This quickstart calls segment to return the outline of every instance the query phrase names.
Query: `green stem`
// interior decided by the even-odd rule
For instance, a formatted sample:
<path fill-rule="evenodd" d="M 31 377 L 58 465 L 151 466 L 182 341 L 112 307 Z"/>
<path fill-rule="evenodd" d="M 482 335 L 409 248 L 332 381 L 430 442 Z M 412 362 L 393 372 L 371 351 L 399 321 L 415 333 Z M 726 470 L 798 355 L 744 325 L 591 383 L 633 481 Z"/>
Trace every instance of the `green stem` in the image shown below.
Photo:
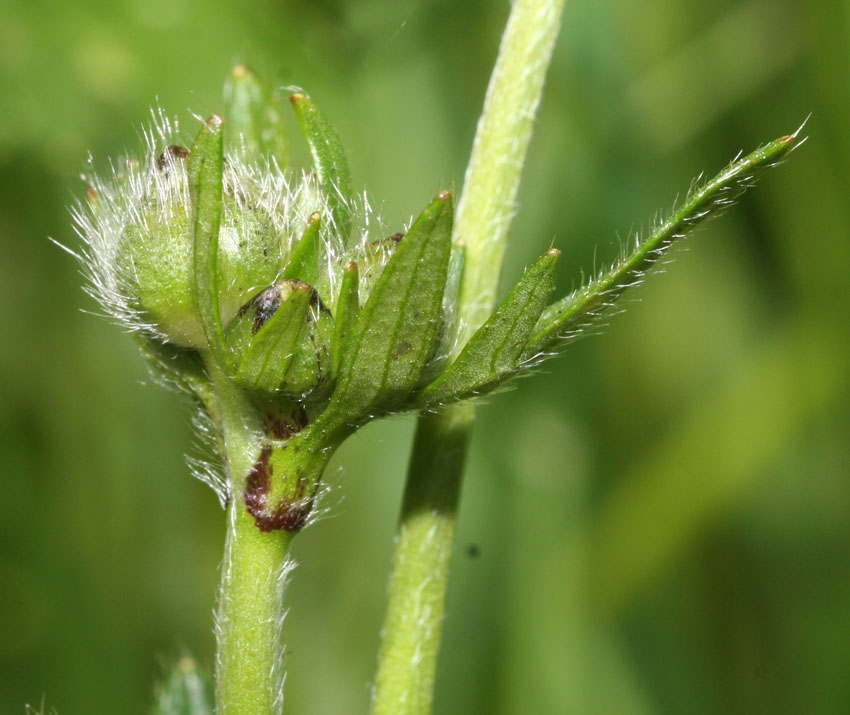
<path fill-rule="evenodd" d="M 430 713 L 451 552 L 465 457 L 475 415 L 471 402 L 450 406 L 435 414 L 423 414 L 419 419 L 399 527 L 372 706 L 374 715 L 426 715 Z M 564 0 L 515 0 L 503 38 L 478 127 L 455 225 L 455 240 L 465 247 L 465 262 L 459 301 L 459 329 L 454 348 L 455 358 L 474 331 L 486 321 L 494 304 L 520 177 L 561 15 Z"/>
<path fill-rule="evenodd" d="M 231 494 L 227 512 L 227 531 L 216 619 L 217 652 L 216 665 L 216 691 L 217 713 L 230 715 L 246 713 L 270 714 L 282 712 L 282 697 L 284 677 L 281 630 L 283 619 L 283 588 L 289 565 L 286 555 L 293 534 L 282 530 L 261 532 L 246 509 L 243 496 L 245 480 L 258 458 L 260 450 L 259 437 L 262 433 L 257 411 L 242 392 L 228 380 L 212 359 L 207 364 L 215 386 Z"/>
<path fill-rule="evenodd" d="M 264 533 L 259 530 L 239 498 L 233 498 L 228 509 L 228 525 L 216 623 L 217 646 L 216 677 L 217 713 L 231 715 L 246 713 L 270 714 L 282 712 L 284 675 L 282 630 L 283 616 L 283 592 L 290 562 L 286 559 L 288 546 L 293 533 L 281 530 Z"/>
<path fill-rule="evenodd" d="M 373 706 L 374 715 L 394 715 L 430 712 L 449 565 L 454 537 L 456 515 L 468 437 L 474 418 L 472 403 L 438 413 L 423 413 L 419 419 L 399 527 L 376 682 L 376 696 Z M 435 444 L 441 445 L 439 450 L 432 449 Z"/>

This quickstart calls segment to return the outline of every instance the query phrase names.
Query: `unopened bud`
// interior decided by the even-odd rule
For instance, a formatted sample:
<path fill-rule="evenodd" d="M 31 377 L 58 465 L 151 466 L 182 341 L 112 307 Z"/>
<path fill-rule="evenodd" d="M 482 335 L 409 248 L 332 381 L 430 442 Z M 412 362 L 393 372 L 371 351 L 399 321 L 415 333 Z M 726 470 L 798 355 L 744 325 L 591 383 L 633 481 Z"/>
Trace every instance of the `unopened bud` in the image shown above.
<path fill-rule="evenodd" d="M 331 376 L 331 344 L 333 336 L 333 319 L 314 289 L 300 280 L 289 279 L 277 282 L 255 296 L 240 310 L 227 329 L 226 338 L 236 369 L 234 378 L 239 385 L 249 390 L 270 396 L 284 394 L 295 399 L 303 398 L 328 382 Z"/>

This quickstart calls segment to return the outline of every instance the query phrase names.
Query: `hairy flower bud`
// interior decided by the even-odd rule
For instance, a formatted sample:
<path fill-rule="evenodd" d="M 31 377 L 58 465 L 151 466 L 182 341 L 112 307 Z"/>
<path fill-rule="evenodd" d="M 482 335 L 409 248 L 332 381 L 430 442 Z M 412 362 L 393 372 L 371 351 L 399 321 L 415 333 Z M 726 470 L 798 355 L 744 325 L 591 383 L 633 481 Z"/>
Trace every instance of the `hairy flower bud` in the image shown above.
<path fill-rule="evenodd" d="M 236 366 L 234 379 L 242 388 L 269 396 L 282 394 L 295 399 L 302 398 L 328 382 L 331 376 L 331 345 L 334 329 L 333 319 L 315 290 L 301 280 L 285 279 L 272 285 L 255 296 L 242 308 L 227 329 L 226 340 Z"/>
<path fill-rule="evenodd" d="M 153 168 L 150 193 L 136 210 L 121 239 L 118 258 L 131 307 L 169 341 L 185 347 L 202 348 L 206 341 L 200 320 L 192 275 L 193 267 L 192 236 L 189 219 L 188 183 L 186 160 L 189 150 L 172 144 L 159 156 Z M 219 304 L 223 322 L 229 321 L 250 295 L 274 280 L 280 268 L 282 248 L 280 235 L 267 211 L 251 196 L 252 186 L 244 182 L 234 186 L 233 176 L 225 185 L 222 200 L 222 217 L 218 248 Z"/>

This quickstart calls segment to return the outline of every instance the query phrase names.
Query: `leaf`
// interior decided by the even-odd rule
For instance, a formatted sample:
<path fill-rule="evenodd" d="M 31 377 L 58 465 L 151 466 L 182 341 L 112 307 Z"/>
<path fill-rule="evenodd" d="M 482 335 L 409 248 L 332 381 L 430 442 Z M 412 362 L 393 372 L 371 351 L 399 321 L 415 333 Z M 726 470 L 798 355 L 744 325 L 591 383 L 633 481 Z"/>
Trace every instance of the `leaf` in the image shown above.
<path fill-rule="evenodd" d="M 320 241 L 321 214 L 315 211 L 308 219 L 307 225 L 301 238 L 287 262 L 284 272 L 283 277 L 287 279 L 298 279 L 314 286 L 318 276 Z"/>
<path fill-rule="evenodd" d="M 327 411 L 328 419 L 343 423 L 356 421 L 375 411 L 386 411 L 400 405 L 415 387 L 431 354 L 438 325 L 450 251 L 453 206 L 449 192 L 442 192 L 416 220 L 393 254 L 362 310 L 342 356 L 337 387 Z"/>
<path fill-rule="evenodd" d="M 708 219 L 719 215 L 756 182 L 765 170 L 774 166 L 792 149 L 801 143 L 798 139 L 799 129 L 795 134 L 781 137 L 767 144 L 748 155 L 729 164 L 722 172 L 689 193 L 684 203 L 643 240 L 637 240 L 631 253 L 622 257 L 612 268 L 564 298 L 546 308 L 523 354 L 523 360 L 535 359 L 555 347 L 579 336 L 629 288 L 641 283 L 646 273 L 677 239 L 683 238 L 697 225 Z"/>
<path fill-rule="evenodd" d="M 342 354 L 347 344 L 351 329 L 355 325 L 360 312 L 359 297 L 359 274 L 357 262 L 351 261 L 345 266 L 334 318 L 335 323 L 332 347 L 333 373 L 338 374 Z"/>
<path fill-rule="evenodd" d="M 332 226 L 344 240 L 350 233 L 352 185 L 350 173 L 341 142 L 335 130 L 307 95 L 296 93 L 290 97 L 298 122 L 312 154 L 314 167 L 331 213 Z"/>
<path fill-rule="evenodd" d="M 283 168 L 288 164 L 288 151 L 286 135 L 284 130 L 283 113 L 278 94 L 249 68 L 244 65 L 237 65 L 233 70 L 225 86 L 225 101 L 227 105 L 227 116 L 233 141 L 239 141 L 238 149 L 249 163 L 270 156 Z"/>
<path fill-rule="evenodd" d="M 528 339 L 553 291 L 561 252 L 553 248 L 527 269 L 519 281 L 482 327 L 473 335 L 456 360 L 432 383 L 421 392 L 416 401 L 417 406 L 426 407 L 453 401 L 490 391 L 510 377 L 521 367 L 521 357 Z"/>
<path fill-rule="evenodd" d="M 219 307 L 217 266 L 218 244 L 222 210 L 223 120 L 219 115 L 212 114 L 206 121 L 195 140 L 188 161 L 188 172 L 193 238 L 193 280 L 201 324 L 212 355 L 225 368 L 228 364 L 224 336 Z"/>

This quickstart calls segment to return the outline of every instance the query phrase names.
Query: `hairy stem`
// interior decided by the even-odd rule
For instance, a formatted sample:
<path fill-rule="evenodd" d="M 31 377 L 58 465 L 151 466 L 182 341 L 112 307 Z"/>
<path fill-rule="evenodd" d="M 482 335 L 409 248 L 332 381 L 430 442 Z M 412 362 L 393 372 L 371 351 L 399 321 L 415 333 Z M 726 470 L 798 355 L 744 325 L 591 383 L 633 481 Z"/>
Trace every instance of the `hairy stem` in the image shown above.
<path fill-rule="evenodd" d="M 283 619 L 283 589 L 288 568 L 287 549 L 293 533 L 281 530 L 261 532 L 246 509 L 243 496 L 245 481 L 258 457 L 261 428 L 256 411 L 241 391 L 230 382 L 213 361 L 207 360 L 216 390 L 220 421 L 231 493 L 227 513 L 228 523 L 216 619 L 217 654 L 216 661 L 216 700 L 218 713 L 232 715 L 246 713 L 282 713 L 284 672 L 281 630 Z"/>
<path fill-rule="evenodd" d="M 217 713 L 231 715 L 246 713 L 282 713 L 284 676 L 282 630 L 283 616 L 283 593 L 289 566 L 286 556 L 292 533 L 281 530 L 264 533 L 259 530 L 239 499 L 232 499 L 228 509 L 228 525 L 216 623 L 218 649 L 216 663 Z"/>
<path fill-rule="evenodd" d="M 376 715 L 430 712 L 450 558 L 454 539 L 456 515 L 468 437 L 475 416 L 471 402 L 440 413 L 424 413 L 419 420 L 399 526 L 384 627 L 373 711 Z M 435 444 L 441 445 L 439 450 L 432 449 Z"/>
<path fill-rule="evenodd" d="M 473 404 L 462 403 L 420 416 L 401 515 L 373 699 L 374 715 L 426 715 L 431 712 L 434 680 L 456 516 L 466 452 L 474 420 Z M 458 332 L 454 347 L 455 357 L 473 332 L 485 322 L 493 308 L 518 185 L 561 15 L 564 0 L 514 0 L 479 122 L 458 210 L 454 238 L 465 248 L 465 266 L 460 290 Z"/>

